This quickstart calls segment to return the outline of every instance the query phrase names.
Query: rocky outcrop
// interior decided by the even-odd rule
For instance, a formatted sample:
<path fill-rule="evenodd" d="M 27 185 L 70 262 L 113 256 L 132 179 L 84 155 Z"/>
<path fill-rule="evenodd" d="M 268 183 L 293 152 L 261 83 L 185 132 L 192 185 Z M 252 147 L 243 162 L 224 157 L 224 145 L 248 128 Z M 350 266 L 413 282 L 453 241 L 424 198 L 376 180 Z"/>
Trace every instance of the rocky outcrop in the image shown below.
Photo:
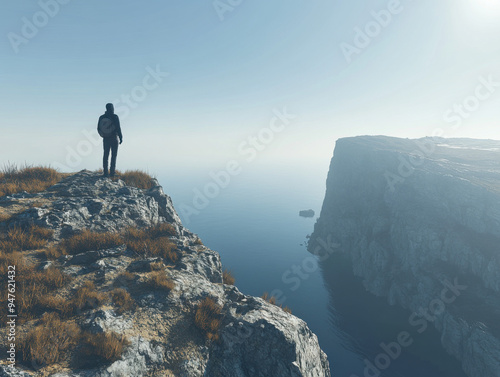
<path fill-rule="evenodd" d="M 315 213 L 314 210 L 310 209 L 308 210 L 303 210 L 299 211 L 299 216 L 304 217 L 314 217 Z"/>
<path fill-rule="evenodd" d="M 485 377 L 500 376 L 500 326 L 498 320 L 500 307 L 500 142 L 479 140 L 427 138 L 415 140 L 368 136 L 342 139 L 337 141 L 327 180 L 327 189 L 321 213 L 309 242 L 309 251 L 322 256 L 337 250 L 351 260 L 355 275 L 362 277 L 365 288 L 376 295 L 386 297 L 391 304 L 397 304 L 413 312 L 409 325 L 424 332 L 424 324 L 432 323 L 441 333 L 441 343 L 447 351 L 461 361 L 464 370 L 470 377 Z"/>
<path fill-rule="evenodd" d="M 15 371 L 0 365 L 0 376 L 42 376 L 73 377 L 96 376 L 108 377 L 129 376 L 249 376 L 288 376 L 329 377 L 330 371 L 326 356 L 320 348 L 316 335 L 311 332 L 305 322 L 260 298 L 244 295 L 234 286 L 223 284 L 221 259 L 218 253 L 200 244 L 198 237 L 184 228 L 169 198 L 155 180 L 153 189 L 145 190 L 127 186 L 122 180 L 112 181 L 87 170 L 67 177 L 57 184 L 38 194 L 22 193 L 0 198 L 0 204 L 5 207 L 30 202 L 29 207 L 2 224 L 3 228 L 34 224 L 54 230 L 54 243 L 87 229 L 99 232 L 120 232 L 129 226 L 146 227 L 159 223 L 170 223 L 176 231 L 170 238 L 179 251 L 179 261 L 160 270 L 175 283 L 175 288 L 168 292 L 144 288 L 144 274 L 158 268 L 162 259 L 139 257 L 124 245 L 104 250 L 93 250 L 74 255 L 64 255 L 56 261 L 39 264 L 40 269 L 56 266 L 80 283 L 91 279 L 101 291 L 114 287 L 119 276 L 127 270 L 135 273 L 134 289 L 130 289 L 136 304 L 136 309 L 119 314 L 111 306 L 80 313 L 77 319 L 80 327 L 90 332 L 112 331 L 126 336 L 130 342 L 120 359 L 110 365 L 84 370 L 39 371 L 31 369 Z M 194 313 L 199 303 L 208 296 L 223 308 L 218 341 L 209 341 L 201 331 L 194 326 Z"/>

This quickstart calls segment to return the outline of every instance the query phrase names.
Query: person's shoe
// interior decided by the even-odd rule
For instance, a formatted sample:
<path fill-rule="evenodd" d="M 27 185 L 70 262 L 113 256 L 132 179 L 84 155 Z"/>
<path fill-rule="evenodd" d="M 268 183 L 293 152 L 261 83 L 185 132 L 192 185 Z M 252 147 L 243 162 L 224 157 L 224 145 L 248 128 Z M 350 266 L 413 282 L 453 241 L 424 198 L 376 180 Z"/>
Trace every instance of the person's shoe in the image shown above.
<path fill-rule="evenodd" d="M 106 178 L 110 175 L 106 172 L 104 172 L 102 176 L 102 177 Z"/>

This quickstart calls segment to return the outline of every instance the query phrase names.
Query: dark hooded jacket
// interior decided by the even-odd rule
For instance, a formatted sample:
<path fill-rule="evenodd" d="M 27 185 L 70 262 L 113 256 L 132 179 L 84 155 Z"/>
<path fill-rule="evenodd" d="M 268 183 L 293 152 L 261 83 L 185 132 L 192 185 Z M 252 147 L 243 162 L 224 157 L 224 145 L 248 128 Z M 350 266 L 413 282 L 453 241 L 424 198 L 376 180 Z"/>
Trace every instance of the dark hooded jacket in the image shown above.
<path fill-rule="evenodd" d="M 115 139 L 119 138 L 120 142 L 122 141 L 122 135 L 119 118 L 116 114 L 106 111 L 104 114 L 99 117 L 97 130 L 100 136 L 103 137 L 99 129 L 99 124 L 102 118 L 108 118 L 112 120 L 115 126 L 115 129 L 114 134 L 104 139 Z"/>

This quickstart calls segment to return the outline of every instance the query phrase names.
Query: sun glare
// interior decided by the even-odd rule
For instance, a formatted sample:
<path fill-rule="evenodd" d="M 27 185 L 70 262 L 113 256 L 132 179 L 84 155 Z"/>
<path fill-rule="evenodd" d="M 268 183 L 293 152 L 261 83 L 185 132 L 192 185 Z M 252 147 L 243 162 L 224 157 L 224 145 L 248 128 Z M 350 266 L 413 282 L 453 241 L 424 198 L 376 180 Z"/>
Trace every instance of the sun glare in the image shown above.
<path fill-rule="evenodd" d="M 500 10 L 500 0 L 469 0 L 469 2 L 471 6 L 471 8 L 473 8 L 477 11 L 483 13 L 484 15 L 488 15 L 497 14 Z"/>

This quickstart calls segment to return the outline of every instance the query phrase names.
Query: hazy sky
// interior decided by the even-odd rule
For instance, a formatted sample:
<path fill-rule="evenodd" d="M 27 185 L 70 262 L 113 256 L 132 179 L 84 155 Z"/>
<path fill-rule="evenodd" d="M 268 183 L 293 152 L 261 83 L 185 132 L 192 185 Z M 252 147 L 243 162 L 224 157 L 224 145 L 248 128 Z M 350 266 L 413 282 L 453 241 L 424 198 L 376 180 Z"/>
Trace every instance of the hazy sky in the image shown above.
<path fill-rule="evenodd" d="M 336 138 L 366 134 L 381 134 L 404 137 L 422 137 L 441 129 L 443 136 L 500 139 L 500 0 L 392 0 L 388 1 L 280 0 L 127 1 L 109 0 L 3 0 L 0 6 L 1 161 L 51 164 L 64 170 L 96 169 L 100 166 L 101 153 L 100 140 L 93 141 L 97 119 L 107 102 L 113 102 L 122 122 L 124 141 L 119 153 L 119 168 L 147 168 L 153 171 L 165 168 L 218 168 L 231 160 L 277 164 L 295 163 L 328 165 Z"/>

